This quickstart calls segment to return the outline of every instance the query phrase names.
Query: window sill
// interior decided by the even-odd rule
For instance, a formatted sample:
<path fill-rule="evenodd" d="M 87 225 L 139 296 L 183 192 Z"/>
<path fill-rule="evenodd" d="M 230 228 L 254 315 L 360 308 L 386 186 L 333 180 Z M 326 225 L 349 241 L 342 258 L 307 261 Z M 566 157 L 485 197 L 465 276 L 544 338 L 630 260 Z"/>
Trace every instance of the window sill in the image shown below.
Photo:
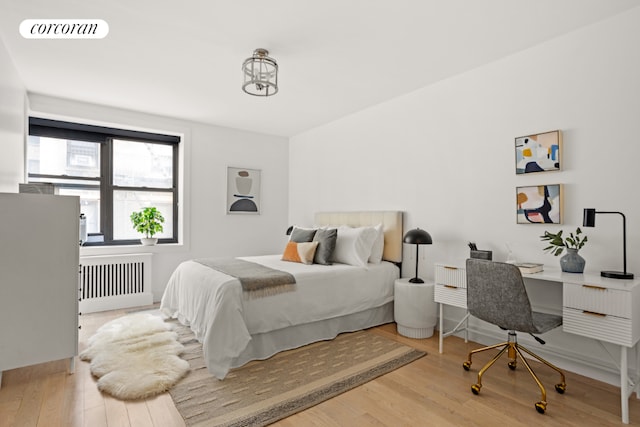
<path fill-rule="evenodd" d="M 167 253 L 184 252 L 188 250 L 187 246 L 183 243 L 170 243 L 166 244 L 159 244 L 152 246 L 144 246 L 141 244 L 136 245 L 106 246 L 80 246 L 80 256 L 88 256 L 111 255 L 123 254 L 144 253 Z"/>

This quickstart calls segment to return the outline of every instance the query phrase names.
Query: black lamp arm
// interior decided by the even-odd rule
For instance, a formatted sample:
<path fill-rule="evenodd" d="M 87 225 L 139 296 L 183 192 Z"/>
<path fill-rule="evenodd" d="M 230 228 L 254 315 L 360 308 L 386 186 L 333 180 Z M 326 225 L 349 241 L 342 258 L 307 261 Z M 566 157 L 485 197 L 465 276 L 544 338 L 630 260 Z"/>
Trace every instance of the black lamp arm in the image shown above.
<path fill-rule="evenodd" d="M 621 212 L 613 211 L 597 211 L 594 213 L 599 214 L 618 214 L 622 216 L 623 222 L 623 271 L 626 275 L 627 271 L 627 267 L 626 244 L 626 219 L 625 215 Z"/>

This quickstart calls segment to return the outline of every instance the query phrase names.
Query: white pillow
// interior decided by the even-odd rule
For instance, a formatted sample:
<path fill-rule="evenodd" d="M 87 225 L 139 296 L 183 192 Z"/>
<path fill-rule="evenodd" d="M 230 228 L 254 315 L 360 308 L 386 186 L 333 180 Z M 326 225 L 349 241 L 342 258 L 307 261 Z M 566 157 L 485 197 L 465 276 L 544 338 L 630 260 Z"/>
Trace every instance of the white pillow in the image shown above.
<path fill-rule="evenodd" d="M 374 228 L 370 227 L 353 228 L 343 226 L 338 228 L 337 234 L 336 245 L 333 254 L 333 261 L 336 262 L 356 266 L 366 266 L 371 253 L 372 246 L 377 236 Z"/>
<path fill-rule="evenodd" d="M 382 224 L 379 224 L 373 227 L 376 237 L 372 246 L 371 253 L 368 260 L 370 264 L 371 263 L 377 264 L 381 263 L 383 254 L 384 246 L 384 236 Z"/>

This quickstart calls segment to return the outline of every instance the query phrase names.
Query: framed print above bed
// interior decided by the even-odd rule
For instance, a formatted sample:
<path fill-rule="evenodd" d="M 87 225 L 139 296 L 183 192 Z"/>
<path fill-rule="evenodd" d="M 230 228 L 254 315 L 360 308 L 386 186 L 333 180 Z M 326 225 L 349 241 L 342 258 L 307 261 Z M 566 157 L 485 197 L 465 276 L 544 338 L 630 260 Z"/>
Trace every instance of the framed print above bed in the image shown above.
<path fill-rule="evenodd" d="M 562 224 L 562 184 L 554 184 L 552 185 L 545 185 L 518 187 L 516 188 L 517 206 L 517 224 L 523 224 L 535 223 L 544 224 Z"/>
<path fill-rule="evenodd" d="M 515 138 L 516 174 L 522 174 L 538 172 L 555 171 L 560 171 L 560 163 L 562 136 L 561 131 L 558 130 L 549 132 Z"/>
<path fill-rule="evenodd" d="M 244 168 L 227 167 L 227 214 L 260 214 L 260 170 Z"/>

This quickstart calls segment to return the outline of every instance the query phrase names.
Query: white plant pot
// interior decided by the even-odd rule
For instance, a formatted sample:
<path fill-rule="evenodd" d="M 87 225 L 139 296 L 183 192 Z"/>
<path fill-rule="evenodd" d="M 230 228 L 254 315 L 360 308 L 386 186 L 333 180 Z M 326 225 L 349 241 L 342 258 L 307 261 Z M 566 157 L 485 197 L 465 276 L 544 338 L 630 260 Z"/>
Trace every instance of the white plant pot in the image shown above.
<path fill-rule="evenodd" d="M 158 238 L 141 238 L 140 240 L 143 246 L 152 246 L 157 244 Z"/>

